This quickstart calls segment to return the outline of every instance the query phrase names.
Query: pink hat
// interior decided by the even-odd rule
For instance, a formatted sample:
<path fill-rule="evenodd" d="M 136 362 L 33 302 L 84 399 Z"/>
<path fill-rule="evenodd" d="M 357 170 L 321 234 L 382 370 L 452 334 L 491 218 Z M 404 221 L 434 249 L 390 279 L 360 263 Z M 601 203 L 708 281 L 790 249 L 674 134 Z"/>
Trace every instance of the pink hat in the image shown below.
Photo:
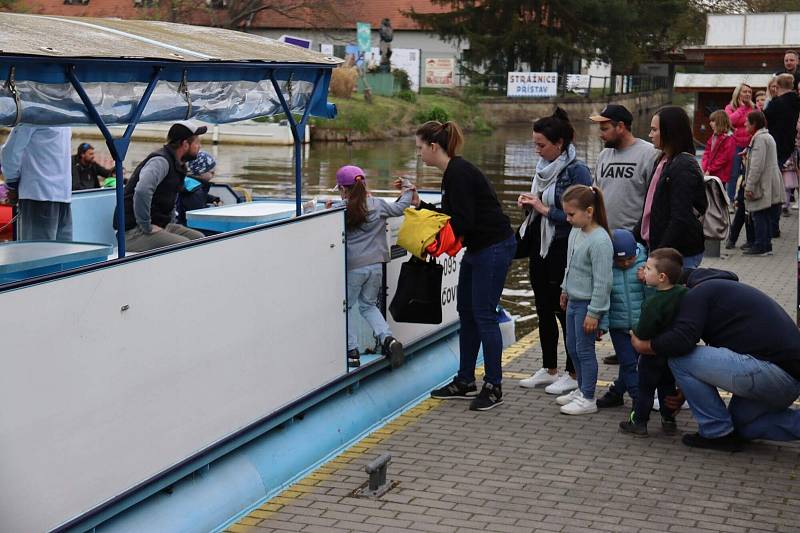
<path fill-rule="evenodd" d="M 351 165 L 347 165 L 340 168 L 336 173 L 337 186 L 350 187 L 356 182 L 356 178 L 360 176 L 365 181 L 365 173 L 361 168 Z"/>

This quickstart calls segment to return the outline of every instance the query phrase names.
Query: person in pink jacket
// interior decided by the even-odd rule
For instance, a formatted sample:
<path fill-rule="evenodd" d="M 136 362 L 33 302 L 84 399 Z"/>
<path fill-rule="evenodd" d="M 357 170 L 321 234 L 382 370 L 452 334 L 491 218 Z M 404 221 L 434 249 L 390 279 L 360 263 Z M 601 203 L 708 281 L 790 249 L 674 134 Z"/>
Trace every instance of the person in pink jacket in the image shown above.
<path fill-rule="evenodd" d="M 733 92 L 731 102 L 725 107 L 725 111 L 728 116 L 733 127 L 734 136 L 736 148 L 733 160 L 730 178 L 727 184 L 727 191 L 732 202 L 736 193 L 735 188 L 738 177 L 742 174 L 742 161 L 740 153 L 749 146 L 751 136 L 747 131 L 746 122 L 748 113 L 754 110 L 752 99 L 752 90 L 750 86 L 744 83 L 740 83 Z"/>
<path fill-rule="evenodd" d="M 731 124 L 727 114 L 721 110 L 716 110 L 710 116 L 710 124 L 714 132 L 707 142 L 701 163 L 701 167 L 705 175 L 716 176 L 726 185 L 731 179 L 733 162 L 736 149 L 734 136 L 730 133 Z"/>

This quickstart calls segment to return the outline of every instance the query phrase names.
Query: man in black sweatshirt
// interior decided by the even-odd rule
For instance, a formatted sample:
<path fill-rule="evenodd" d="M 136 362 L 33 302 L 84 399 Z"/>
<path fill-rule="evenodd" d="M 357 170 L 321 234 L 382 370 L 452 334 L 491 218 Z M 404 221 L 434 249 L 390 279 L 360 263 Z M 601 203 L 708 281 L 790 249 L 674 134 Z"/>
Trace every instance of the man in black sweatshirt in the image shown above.
<path fill-rule="evenodd" d="M 777 77 L 778 96 L 769 102 L 764 112 L 767 122 L 767 128 L 775 141 L 777 149 L 778 165 L 782 167 L 795 149 L 796 126 L 800 112 L 800 97 L 797 92 L 797 88 L 794 84 L 794 77 L 790 74 L 782 74 Z"/>
<path fill-rule="evenodd" d="M 737 281 L 732 273 L 710 269 L 696 269 L 689 274 L 687 284 L 690 289 L 684 298 L 672 326 L 649 342 L 633 338 L 634 347 L 639 353 L 669 356 L 669 366 L 699 426 L 699 434 L 684 435 L 683 442 L 689 446 L 734 451 L 741 450 L 742 440 L 761 439 L 783 441 L 800 440 L 800 411 L 789 408 L 800 394 L 800 331 L 794 322 L 778 304 L 759 290 Z M 717 387 L 731 392 L 733 396 L 727 409 L 719 395 Z M 702 339 L 706 346 L 697 346 Z"/>

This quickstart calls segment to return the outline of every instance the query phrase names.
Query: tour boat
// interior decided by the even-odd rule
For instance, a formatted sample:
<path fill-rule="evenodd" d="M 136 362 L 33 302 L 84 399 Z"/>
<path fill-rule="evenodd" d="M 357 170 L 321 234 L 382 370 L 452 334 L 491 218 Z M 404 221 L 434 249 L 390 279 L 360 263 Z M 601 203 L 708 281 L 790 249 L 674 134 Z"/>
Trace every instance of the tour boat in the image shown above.
<path fill-rule="evenodd" d="M 285 113 L 294 135 L 295 199 L 272 202 L 265 210 L 236 202 L 192 217 L 221 224 L 217 233 L 193 242 L 127 255 L 123 236 L 110 229 L 114 207 L 123 203 L 122 179 L 115 188 L 75 193 L 73 203 L 75 243 L 9 243 L 0 248 L 0 264 L 14 275 L 0 284 L 3 370 L 0 374 L 0 527 L 4 531 L 217 531 L 426 396 L 431 388 L 451 378 L 459 364 L 455 297 L 460 257 L 438 259 L 445 267 L 442 288 L 443 322 L 437 326 L 390 322 L 396 337 L 406 345 L 407 363 L 393 370 L 383 356 L 365 357 L 363 366 L 348 372 L 345 353 L 347 327 L 359 330 L 363 352 L 375 344 L 365 324 L 347 324 L 344 209 L 303 209 L 301 134 L 309 116 L 334 118 L 336 108 L 326 101 L 331 72 L 341 60 L 246 33 L 152 21 L 57 17 L 0 12 L 0 125 L 96 125 L 104 135 L 119 177 L 132 133 L 138 123 L 198 119 L 215 125 Z M 390 302 L 406 251 L 392 245 L 392 260 L 386 267 L 386 298 Z M 399 220 L 387 227 L 387 237 L 393 245 Z M 126 126 L 122 137 L 111 137 L 110 126 Z"/>

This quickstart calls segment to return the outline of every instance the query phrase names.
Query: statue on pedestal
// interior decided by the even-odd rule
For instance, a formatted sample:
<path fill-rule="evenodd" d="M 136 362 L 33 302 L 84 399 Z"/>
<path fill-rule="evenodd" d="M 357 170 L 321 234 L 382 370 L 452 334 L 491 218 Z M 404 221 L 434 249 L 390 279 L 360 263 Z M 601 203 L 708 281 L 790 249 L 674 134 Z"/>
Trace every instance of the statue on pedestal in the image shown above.
<path fill-rule="evenodd" d="M 393 29 L 389 18 L 383 18 L 379 31 L 380 43 L 380 56 L 381 56 L 379 68 L 379 72 L 391 72 L 390 61 L 392 52 L 390 43 L 393 39 Z"/>

